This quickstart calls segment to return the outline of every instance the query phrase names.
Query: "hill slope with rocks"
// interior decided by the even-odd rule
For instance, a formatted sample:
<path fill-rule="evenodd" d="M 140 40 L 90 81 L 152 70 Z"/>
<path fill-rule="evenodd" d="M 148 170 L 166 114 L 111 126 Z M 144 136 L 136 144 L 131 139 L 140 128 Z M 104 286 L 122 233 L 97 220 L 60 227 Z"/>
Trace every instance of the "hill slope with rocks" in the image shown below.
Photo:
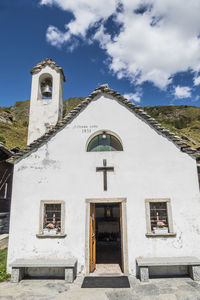
<path fill-rule="evenodd" d="M 195 148 L 200 147 L 200 107 L 192 106 L 171 106 L 166 106 L 144 107 L 144 110 L 166 128 L 175 133 L 183 139 L 184 139 L 187 144 Z M 26 145 L 27 139 L 29 110 L 30 100 L 20 101 L 16 102 L 14 106 L 8 107 L 0 107 L 0 142 L 4 143 L 6 147 L 10 149 L 17 146 L 17 147 L 22 148 Z M 74 97 L 68 99 L 63 102 L 63 117 L 67 114 L 75 107 L 85 98 L 81 97 Z"/>

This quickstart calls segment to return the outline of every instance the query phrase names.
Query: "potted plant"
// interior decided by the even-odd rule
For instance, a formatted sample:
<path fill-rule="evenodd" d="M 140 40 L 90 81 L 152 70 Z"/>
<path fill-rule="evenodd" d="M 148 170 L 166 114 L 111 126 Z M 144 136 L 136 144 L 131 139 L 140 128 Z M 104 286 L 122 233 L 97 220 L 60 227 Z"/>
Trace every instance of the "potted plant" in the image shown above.
<path fill-rule="evenodd" d="M 152 229 L 154 229 L 154 233 L 157 234 L 164 234 L 168 233 L 168 228 L 165 223 L 166 222 L 160 221 L 158 220 L 156 225 L 158 225 Z"/>
<path fill-rule="evenodd" d="M 46 234 L 50 234 L 55 235 L 57 232 L 57 228 L 54 227 L 56 226 L 52 223 L 49 223 L 45 226 L 47 227 L 43 229 L 43 233 Z"/>

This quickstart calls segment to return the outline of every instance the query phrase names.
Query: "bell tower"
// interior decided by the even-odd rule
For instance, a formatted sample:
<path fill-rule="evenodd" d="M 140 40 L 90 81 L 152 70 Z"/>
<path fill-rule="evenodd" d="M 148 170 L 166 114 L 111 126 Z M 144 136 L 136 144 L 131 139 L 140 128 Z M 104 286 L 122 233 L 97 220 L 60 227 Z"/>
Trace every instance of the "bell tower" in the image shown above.
<path fill-rule="evenodd" d="M 63 82 L 65 81 L 65 77 L 62 68 L 58 66 L 55 62 L 47 58 L 35 66 L 30 72 L 32 75 L 32 83 L 30 103 L 29 121 L 28 134 L 28 140 L 27 144 L 29 144 L 40 137 L 44 134 L 62 118 L 63 89 Z"/>

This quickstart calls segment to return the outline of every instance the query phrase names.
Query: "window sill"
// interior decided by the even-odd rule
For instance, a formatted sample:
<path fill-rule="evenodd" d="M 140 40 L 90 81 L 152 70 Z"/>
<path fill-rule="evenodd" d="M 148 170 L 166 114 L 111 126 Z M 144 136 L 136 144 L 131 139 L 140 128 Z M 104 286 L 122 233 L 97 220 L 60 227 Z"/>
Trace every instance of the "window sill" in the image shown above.
<path fill-rule="evenodd" d="M 163 234 L 165 233 L 161 234 L 147 233 L 146 232 L 146 237 L 175 237 L 176 235 L 176 233 L 167 233 Z"/>
<path fill-rule="evenodd" d="M 66 236 L 66 234 L 54 234 L 56 235 L 50 234 L 36 234 L 36 237 L 41 238 L 65 238 Z"/>

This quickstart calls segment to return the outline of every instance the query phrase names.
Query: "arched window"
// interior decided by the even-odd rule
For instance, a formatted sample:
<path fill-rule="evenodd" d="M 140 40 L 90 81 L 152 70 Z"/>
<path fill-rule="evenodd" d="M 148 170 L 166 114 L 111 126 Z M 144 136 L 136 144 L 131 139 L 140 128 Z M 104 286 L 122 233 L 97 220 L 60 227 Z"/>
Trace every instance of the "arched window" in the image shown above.
<path fill-rule="evenodd" d="M 123 148 L 121 143 L 118 138 L 111 134 L 109 133 L 103 132 L 93 137 L 88 144 L 87 148 L 87 152 L 92 152 L 109 151 L 123 151 Z"/>
<path fill-rule="evenodd" d="M 39 84 L 40 82 L 39 91 L 39 97 L 37 98 L 42 99 L 51 99 L 52 97 L 52 91 L 53 79 L 51 75 L 47 73 L 40 75 Z"/>

